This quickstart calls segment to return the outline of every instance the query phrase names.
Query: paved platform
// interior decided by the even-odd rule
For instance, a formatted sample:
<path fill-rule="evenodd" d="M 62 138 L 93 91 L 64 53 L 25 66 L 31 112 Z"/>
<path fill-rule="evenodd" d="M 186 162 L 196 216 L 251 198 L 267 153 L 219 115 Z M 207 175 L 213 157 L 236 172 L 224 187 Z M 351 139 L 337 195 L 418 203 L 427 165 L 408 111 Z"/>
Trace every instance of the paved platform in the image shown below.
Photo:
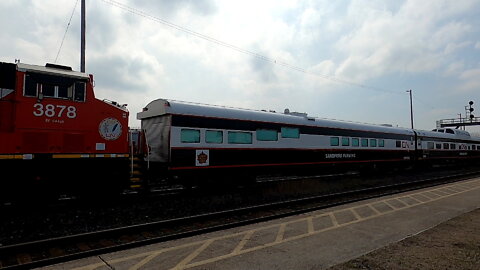
<path fill-rule="evenodd" d="M 344 262 L 426 230 L 452 218 L 480 207 L 480 178 L 471 180 L 349 204 L 301 215 L 222 231 L 103 255 L 42 268 L 46 270 L 61 269 L 91 270 L 102 269 L 267 269 L 322 269 Z"/>

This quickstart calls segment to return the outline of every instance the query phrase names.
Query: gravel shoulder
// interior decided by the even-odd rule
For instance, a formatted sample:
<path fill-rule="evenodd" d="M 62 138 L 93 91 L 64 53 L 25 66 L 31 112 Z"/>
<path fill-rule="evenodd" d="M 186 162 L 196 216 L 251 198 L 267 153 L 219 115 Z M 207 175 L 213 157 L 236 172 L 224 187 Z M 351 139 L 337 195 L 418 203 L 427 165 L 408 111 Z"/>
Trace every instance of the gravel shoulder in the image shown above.
<path fill-rule="evenodd" d="M 329 270 L 360 269 L 465 269 L 480 270 L 480 209 L 478 209 L 454 218 L 426 231 L 389 245 L 352 260 L 329 268 Z"/>

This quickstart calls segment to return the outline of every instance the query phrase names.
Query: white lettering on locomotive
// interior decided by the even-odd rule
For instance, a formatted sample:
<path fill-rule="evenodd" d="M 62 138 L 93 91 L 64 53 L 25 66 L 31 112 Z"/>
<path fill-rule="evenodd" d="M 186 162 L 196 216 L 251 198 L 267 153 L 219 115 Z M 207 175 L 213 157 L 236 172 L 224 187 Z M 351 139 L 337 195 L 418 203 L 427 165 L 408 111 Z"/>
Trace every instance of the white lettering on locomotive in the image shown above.
<path fill-rule="evenodd" d="M 76 111 L 77 111 L 76 107 L 72 106 L 58 105 L 48 104 L 44 105 L 40 103 L 36 103 L 33 107 L 34 107 L 33 115 L 38 117 L 45 116 L 50 118 L 54 117 L 58 117 L 59 118 L 65 115 L 69 118 L 71 119 L 76 118 L 77 114 Z M 56 122 L 59 123 L 61 122 Z"/>

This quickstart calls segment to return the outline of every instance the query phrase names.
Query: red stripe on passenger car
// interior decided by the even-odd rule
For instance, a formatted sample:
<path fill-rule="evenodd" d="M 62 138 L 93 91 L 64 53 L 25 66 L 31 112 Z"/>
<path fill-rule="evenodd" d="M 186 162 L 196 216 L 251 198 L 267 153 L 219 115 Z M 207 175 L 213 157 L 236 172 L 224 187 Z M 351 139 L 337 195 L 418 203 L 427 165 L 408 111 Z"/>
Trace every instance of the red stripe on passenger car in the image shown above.
<path fill-rule="evenodd" d="M 307 165 L 321 164 L 344 163 L 356 163 L 379 162 L 383 162 L 406 161 L 410 161 L 410 159 L 392 159 L 388 160 L 373 160 L 351 161 L 339 161 L 317 162 L 313 162 L 291 163 L 280 163 L 258 164 L 250 164 L 228 165 L 206 166 L 200 166 L 174 167 L 170 167 L 169 170 L 184 170 L 197 169 L 220 168 L 233 168 L 248 167 L 271 166 L 284 166 Z"/>

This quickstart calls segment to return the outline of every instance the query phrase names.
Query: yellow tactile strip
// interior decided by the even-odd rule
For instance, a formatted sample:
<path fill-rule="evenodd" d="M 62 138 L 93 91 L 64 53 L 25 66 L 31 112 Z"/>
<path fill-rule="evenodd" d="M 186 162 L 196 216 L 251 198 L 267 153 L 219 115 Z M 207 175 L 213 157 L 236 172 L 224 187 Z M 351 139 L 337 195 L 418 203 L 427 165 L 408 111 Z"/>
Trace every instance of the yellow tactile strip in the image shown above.
<path fill-rule="evenodd" d="M 126 264 L 130 270 L 140 269 L 145 266 L 152 266 L 156 269 L 185 269 L 200 266 L 217 261 L 273 246 L 290 241 L 303 238 L 323 232 L 363 221 L 401 210 L 427 203 L 480 188 L 480 178 L 468 181 L 454 184 L 388 198 L 382 200 L 346 208 L 309 216 L 277 224 L 260 227 L 245 231 L 194 242 L 133 255 L 128 257 L 106 260 L 112 266 L 122 263 L 125 268 Z M 106 265 L 102 262 L 75 268 L 77 270 L 93 270 Z"/>

